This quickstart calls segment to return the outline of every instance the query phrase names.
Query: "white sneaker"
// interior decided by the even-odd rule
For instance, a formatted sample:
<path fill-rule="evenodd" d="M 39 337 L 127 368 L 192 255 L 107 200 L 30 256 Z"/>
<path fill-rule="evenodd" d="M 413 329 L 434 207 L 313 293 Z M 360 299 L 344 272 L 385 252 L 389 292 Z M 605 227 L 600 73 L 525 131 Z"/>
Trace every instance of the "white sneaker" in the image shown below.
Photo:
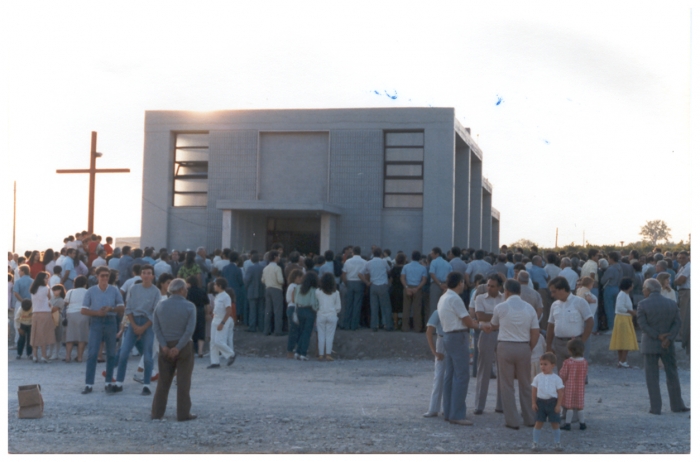
<path fill-rule="evenodd" d="M 436 412 L 427 412 L 422 415 L 424 418 L 428 418 L 437 417 L 438 413 Z"/>
<path fill-rule="evenodd" d="M 299 355 L 298 359 L 302 361 L 308 361 L 308 357 L 303 355 Z"/>
<path fill-rule="evenodd" d="M 532 451 L 537 452 L 541 451 L 540 450 L 539 444 L 535 442 L 533 442 L 531 447 Z"/>
<path fill-rule="evenodd" d="M 624 368 L 628 368 L 630 367 L 628 363 L 626 361 L 624 362 L 618 362 L 618 367 Z"/>
<path fill-rule="evenodd" d="M 294 358 L 298 360 L 300 356 L 298 353 L 294 353 Z"/>

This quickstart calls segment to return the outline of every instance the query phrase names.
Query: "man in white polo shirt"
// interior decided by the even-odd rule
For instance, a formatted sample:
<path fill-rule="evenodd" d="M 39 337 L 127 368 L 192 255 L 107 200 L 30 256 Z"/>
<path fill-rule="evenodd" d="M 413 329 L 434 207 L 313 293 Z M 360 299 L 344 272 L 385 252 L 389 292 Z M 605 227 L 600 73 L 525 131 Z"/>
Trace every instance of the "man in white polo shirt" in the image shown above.
<path fill-rule="evenodd" d="M 505 293 L 506 301 L 495 307 L 490 323 L 481 323 L 483 332 L 490 332 L 498 328 L 497 360 L 499 373 L 499 387 L 501 391 L 502 401 L 506 427 L 518 430 L 520 425 L 515 398 L 514 379 L 518 379 L 519 399 L 524 426 L 535 426 L 535 416 L 531 404 L 531 369 L 530 365 L 531 353 L 539 339 L 539 325 L 535 309 L 531 305 L 520 298 L 520 283 L 513 279 L 508 279 L 505 284 Z"/>
<path fill-rule="evenodd" d="M 445 365 L 443 393 L 443 408 L 444 418 L 452 424 L 465 425 L 472 425 L 472 422 L 466 419 L 466 398 L 469 380 L 469 328 L 478 328 L 478 323 L 472 320 L 460 296 L 465 287 L 464 273 L 458 272 L 450 272 L 446 278 L 448 288 L 439 300 L 437 310 L 440 322 L 445 333 L 443 340 L 445 351 Z"/>
<path fill-rule="evenodd" d="M 478 344 L 479 355 L 477 359 L 477 374 L 474 415 L 482 415 L 487 398 L 493 363 L 496 357 L 496 350 L 498 338 L 498 332 L 483 332 L 479 335 Z M 499 292 L 503 287 L 504 281 L 500 275 L 494 274 L 489 277 L 487 281 L 487 293 L 475 296 L 475 309 L 477 320 L 481 322 L 488 322 L 491 320 L 495 307 L 505 301 L 505 296 Z M 502 412 L 502 406 L 500 389 L 497 384 L 497 395 L 496 412 Z"/>
<path fill-rule="evenodd" d="M 569 284 L 564 277 L 556 277 L 547 283 L 551 294 L 554 300 L 549 313 L 546 341 L 546 351 L 551 351 L 556 355 L 557 371 L 560 371 L 564 360 L 570 357 L 567 346 L 568 341 L 574 338 L 579 338 L 585 343 L 593 330 L 593 316 L 586 300 L 571 293 Z"/>

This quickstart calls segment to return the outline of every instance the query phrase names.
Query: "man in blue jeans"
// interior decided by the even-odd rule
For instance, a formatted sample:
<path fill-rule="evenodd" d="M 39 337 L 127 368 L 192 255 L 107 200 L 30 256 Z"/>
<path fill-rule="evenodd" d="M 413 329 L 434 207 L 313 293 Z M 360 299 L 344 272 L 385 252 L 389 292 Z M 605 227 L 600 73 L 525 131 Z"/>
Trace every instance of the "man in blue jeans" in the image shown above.
<path fill-rule="evenodd" d="M 116 363 L 116 352 L 117 314 L 122 314 L 124 310 L 124 303 L 121 293 L 116 287 L 109 285 L 110 269 L 104 265 L 96 269 L 98 285 L 89 288 L 85 294 L 81 314 L 90 317 L 90 328 L 88 342 L 88 355 L 86 366 L 85 387 L 81 393 L 87 394 L 92 392 L 98 355 L 101 344 L 104 340 L 107 354 L 105 392 L 111 393 L 113 373 Z"/>
<path fill-rule="evenodd" d="M 352 248 L 353 257 L 347 260 L 344 264 L 341 277 L 347 288 L 345 315 L 340 326 L 344 329 L 351 330 L 358 330 L 361 310 L 367 279 L 363 274 L 366 266 L 366 262 L 360 255 L 362 250 L 358 245 Z"/>
<path fill-rule="evenodd" d="M 153 313 L 161 298 L 160 290 L 153 285 L 154 270 L 151 265 L 146 264 L 141 269 L 141 283 L 134 284 L 129 290 L 126 296 L 126 307 L 125 314 L 128 318 L 129 324 L 125 331 L 119 355 L 116 384 L 110 388 L 112 393 L 121 392 L 123 388 L 123 383 L 126 373 L 126 366 L 132 349 L 135 345 L 143 356 L 144 362 L 144 374 L 142 396 L 151 395 L 150 382 L 153 366 L 153 355 L 154 335 L 152 327 Z"/>

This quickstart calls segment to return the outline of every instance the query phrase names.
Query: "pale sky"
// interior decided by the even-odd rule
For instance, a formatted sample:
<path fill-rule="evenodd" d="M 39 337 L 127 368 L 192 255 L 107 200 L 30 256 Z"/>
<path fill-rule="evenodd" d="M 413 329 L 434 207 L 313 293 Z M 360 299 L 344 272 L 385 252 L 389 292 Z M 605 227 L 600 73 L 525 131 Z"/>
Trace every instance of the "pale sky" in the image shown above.
<path fill-rule="evenodd" d="M 12 182 L 17 181 L 17 250 L 58 247 L 65 236 L 87 228 L 87 175 L 56 175 L 56 168 L 88 168 L 91 130 L 98 131 L 99 168 L 129 167 L 132 173 L 97 176 L 96 233 L 118 237 L 140 235 L 144 110 L 167 110 L 439 106 L 455 107 L 459 122 L 468 127 L 484 153 L 484 174 L 494 186 L 493 204 L 501 213 L 501 244 L 527 238 L 543 246 L 553 246 L 557 226 L 560 246 L 585 239 L 597 245 L 640 240 L 639 229 L 647 220 L 662 219 L 672 228 L 673 240 L 687 240 L 690 229 L 691 162 L 690 157 L 691 11 L 688 4 L 589 2 L 561 9 L 561 3 L 435 2 L 420 2 L 280 3 L 198 2 L 7 2 L 2 14 L 3 116 L 1 147 L 3 151 L 5 242 L 11 248 Z"/>

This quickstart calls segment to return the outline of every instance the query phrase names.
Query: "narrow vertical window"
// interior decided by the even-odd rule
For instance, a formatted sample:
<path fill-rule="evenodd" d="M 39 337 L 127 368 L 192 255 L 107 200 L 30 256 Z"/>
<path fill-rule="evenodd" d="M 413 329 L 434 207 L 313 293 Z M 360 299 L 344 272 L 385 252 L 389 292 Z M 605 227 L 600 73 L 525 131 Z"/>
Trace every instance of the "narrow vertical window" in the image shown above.
<path fill-rule="evenodd" d="M 176 133 L 175 138 L 175 150 L 173 200 L 173 207 L 206 207 L 207 203 L 208 179 L 208 166 L 209 152 L 208 133 Z"/>
<path fill-rule="evenodd" d="M 423 198 L 424 178 L 423 174 L 424 160 L 424 131 L 404 131 L 400 132 L 384 132 L 384 208 L 423 208 Z"/>

